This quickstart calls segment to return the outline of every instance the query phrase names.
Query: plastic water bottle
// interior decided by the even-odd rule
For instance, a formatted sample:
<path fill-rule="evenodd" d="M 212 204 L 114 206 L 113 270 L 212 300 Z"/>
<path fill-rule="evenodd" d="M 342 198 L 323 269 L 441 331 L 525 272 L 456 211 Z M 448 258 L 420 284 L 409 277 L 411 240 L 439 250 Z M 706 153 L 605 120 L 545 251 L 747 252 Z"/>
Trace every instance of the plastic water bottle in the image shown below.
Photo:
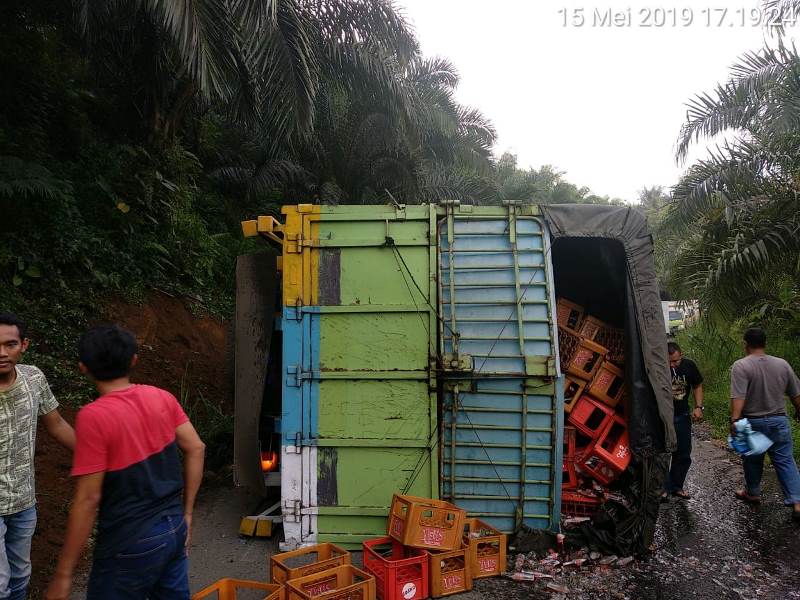
<path fill-rule="evenodd" d="M 751 425 L 748 419 L 743 418 L 733 423 L 736 430 L 736 437 L 729 436 L 728 441 L 729 447 L 741 455 L 746 456 L 751 456 L 763 454 L 772 446 L 773 442 L 764 434 L 753 430 Z"/>

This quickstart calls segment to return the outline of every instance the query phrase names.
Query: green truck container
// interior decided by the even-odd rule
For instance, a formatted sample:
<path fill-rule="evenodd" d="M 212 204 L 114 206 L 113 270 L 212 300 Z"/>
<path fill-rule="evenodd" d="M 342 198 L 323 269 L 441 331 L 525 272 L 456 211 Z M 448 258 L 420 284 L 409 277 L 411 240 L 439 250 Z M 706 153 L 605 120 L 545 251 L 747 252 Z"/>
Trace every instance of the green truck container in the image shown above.
<path fill-rule="evenodd" d="M 352 546 L 385 533 L 387 512 L 394 492 L 449 500 L 501 530 L 559 529 L 563 426 L 563 378 L 560 372 L 555 317 L 555 292 L 564 290 L 630 332 L 632 360 L 628 385 L 636 406 L 631 415 L 631 447 L 640 458 L 662 468 L 658 458 L 674 444 L 664 330 L 650 315 L 661 316 L 652 263 L 652 247 L 642 218 L 625 207 L 539 207 L 534 205 L 470 206 L 454 202 L 443 205 L 333 206 L 303 205 L 283 207 L 283 223 L 267 217 L 243 223 L 246 235 L 262 235 L 279 247 L 279 341 L 278 365 L 280 398 L 280 484 L 285 548 L 326 541 Z M 244 483 L 260 480 L 248 455 L 263 449 L 270 435 L 254 407 L 259 395 L 237 394 L 237 477 Z M 244 268 L 238 273 L 244 288 L 261 274 Z"/>

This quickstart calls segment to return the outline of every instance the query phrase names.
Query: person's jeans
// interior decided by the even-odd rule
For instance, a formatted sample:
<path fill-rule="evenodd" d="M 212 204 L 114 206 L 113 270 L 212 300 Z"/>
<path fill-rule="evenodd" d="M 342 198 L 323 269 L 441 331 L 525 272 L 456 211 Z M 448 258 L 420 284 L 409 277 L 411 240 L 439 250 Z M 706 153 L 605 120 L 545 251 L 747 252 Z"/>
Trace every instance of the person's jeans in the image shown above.
<path fill-rule="evenodd" d="M 787 416 L 773 416 L 771 417 L 747 417 L 753 430 L 760 432 L 767 436 L 773 443 L 767 452 L 770 457 L 783 493 L 785 505 L 800 503 L 800 475 L 793 456 L 793 447 L 790 423 Z M 752 496 L 760 496 L 764 458 L 764 454 L 756 456 L 743 456 L 743 467 L 747 493 Z"/>
<path fill-rule="evenodd" d="M 188 567 L 185 545 L 187 533 L 187 524 L 181 515 L 164 517 L 137 540 L 112 557 L 94 560 L 88 584 L 87 600 L 189 600 Z"/>
<path fill-rule="evenodd" d="M 0 516 L 0 572 L 0 599 L 23 600 L 27 597 L 27 589 L 32 570 L 30 556 L 32 539 L 36 525 L 37 515 L 35 506 L 11 515 Z"/>
<path fill-rule="evenodd" d="M 666 482 L 665 488 L 668 493 L 673 493 L 683 489 L 686 477 L 689 469 L 692 462 L 691 457 L 692 446 L 691 431 L 692 431 L 690 414 L 674 414 L 674 427 L 676 432 L 677 444 L 676 450 L 672 454 L 670 470 Z"/>

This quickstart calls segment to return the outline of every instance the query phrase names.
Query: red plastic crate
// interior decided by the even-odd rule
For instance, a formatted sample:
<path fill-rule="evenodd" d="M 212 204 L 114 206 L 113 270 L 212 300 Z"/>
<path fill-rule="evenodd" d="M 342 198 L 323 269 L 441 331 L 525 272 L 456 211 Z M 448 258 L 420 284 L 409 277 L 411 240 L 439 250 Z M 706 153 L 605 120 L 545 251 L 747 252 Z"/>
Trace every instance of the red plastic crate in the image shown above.
<path fill-rule="evenodd" d="M 600 500 L 593 496 L 589 496 L 579 492 L 562 490 L 561 503 L 561 514 L 566 516 L 575 517 L 594 517 L 600 505 Z"/>
<path fill-rule="evenodd" d="M 625 389 L 624 372 L 618 367 L 607 361 L 602 363 L 594 378 L 588 387 L 588 393 L 593 397 L 603 402 L 613 408 L 617 406 L 623 396 Z"/>
<path fill-rule="evenodd" d="M 405 547 L 390 536 L 363 541 L 363 559 L 364 569 L 376 578 L 376 592 L 378 600 L 422 600 L 429 597 L 429 587 L 428 556 L 425 550 Z"/>
<path fill-rule="evenodd" d="M 617 473 L 621 473 L 627 469 L 631 459 L 631 454 L 629 444 L 629 438 L 627 426 L 624 420 L 616 415 L 604 432 L 598 439 L 592 452 L 602 460 L 607 463 L 610 468 Z"/>
<path fill-rule="evenodd" d="M 577 488 L 578 482 L 577 472 L 575 467 L 576 453 L 576 429 L 567 425 L 564 429 L 563 471 L 562 480 L 562 489 L 573 489 Z"/>
<path fill-rule="evenodd" d="M 564 410 L 566 413 L 570 413 L 583 393 L 587 384 L 585 380 L 578 379 L 570 375 L 565 376 L 564 393 Z"/>
<path fill-rule="evenodd" d="M 589 340 L 581 339 L 575 352 L 567 367 L 567 372 L 577 378 L 589 381 L 591 381 L 602 363 L 607 353 L 606 348 Z"/>
<path fill-rule="evenodd" d="M 608 426 L 614 415 L 613 410 L 606 405 L 584 394 L 578 401 L 569 415 L 568 420 L 569 424 L 573 426 L 581 433 L 587 436 L 593 440 L 598 438 Z"/>
<path fill-rule="evenodd" d="M 617 474 L 606 461 L 599 457 L 593 450 L 583 457 L 580 464 L 580 468 L 581 472 L 603 485 L 608 485 L 616 478 Z"/>

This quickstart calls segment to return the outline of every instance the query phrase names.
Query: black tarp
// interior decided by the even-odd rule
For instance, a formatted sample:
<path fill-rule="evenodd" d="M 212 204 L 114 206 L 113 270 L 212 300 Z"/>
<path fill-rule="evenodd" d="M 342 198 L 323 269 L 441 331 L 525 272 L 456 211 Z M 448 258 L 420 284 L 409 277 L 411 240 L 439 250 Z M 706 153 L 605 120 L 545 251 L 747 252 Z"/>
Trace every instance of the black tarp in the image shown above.
<path fill-rule="evenodd" d="M 614 486 L 625 490 L 626 503 L 606 502 L 595 519 L 583 528 L 583 534 L 591 542 L 613 551 L 628 554 L 646 552 L 652 541 L 658 510 L 659 495 L 668 464 L 668 458 L 676 443 L 673 421 L 673 404 L 666 347 L 667 343 L 653 258 L 653 244 L 644 216 L 632 208 L 591 205 L 551 205 L 541 207 L 553 239 L 552 257 L 557 294 L 585 306 L 588 313 L 626 331 L 626 383 L 629 395 L 628 418 L 630 444 L 634 457 L 630 468 Z"/>

